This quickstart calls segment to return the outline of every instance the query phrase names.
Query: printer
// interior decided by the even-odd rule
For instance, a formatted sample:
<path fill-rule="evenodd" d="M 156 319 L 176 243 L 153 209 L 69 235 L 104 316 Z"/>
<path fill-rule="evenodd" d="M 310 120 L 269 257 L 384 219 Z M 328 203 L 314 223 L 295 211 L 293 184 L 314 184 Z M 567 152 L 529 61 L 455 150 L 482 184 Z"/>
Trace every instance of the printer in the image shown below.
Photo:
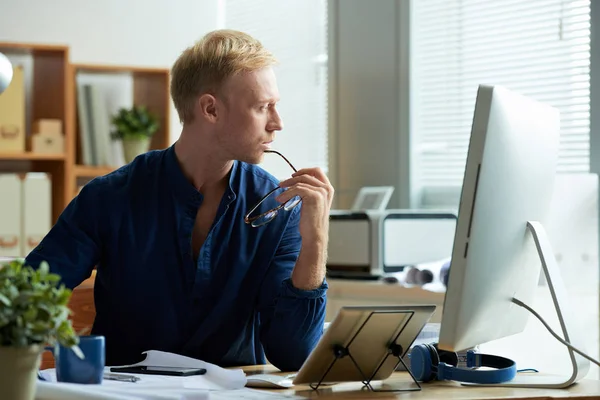
<path fill-rule="evenodd" d="M 457 219 L 456 213 L 407 209 L 379 209 L 375 210 L 331 210 L 330 215 L 327 273 L 330 278 L 378 279 L 385 274 L 402 271 L 405 267 L 442 260 L 451 257 Z"/>

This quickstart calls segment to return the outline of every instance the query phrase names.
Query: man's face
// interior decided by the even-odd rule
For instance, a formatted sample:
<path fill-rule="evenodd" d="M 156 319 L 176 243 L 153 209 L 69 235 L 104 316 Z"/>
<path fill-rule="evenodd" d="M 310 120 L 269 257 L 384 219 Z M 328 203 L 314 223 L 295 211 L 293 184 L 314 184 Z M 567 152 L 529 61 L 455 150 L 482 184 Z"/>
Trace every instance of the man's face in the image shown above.
<path fill-rule="evenodd" d="M 264 151 L 270 148 L 270 144 L 274 140 L 276 131 L 282 130 L 282 122 L 276 107 L 279 97 L 275 74 L 271 67 L 237 75 L 226 81 L 222 89 L 221 113 L 216 124 L 217 140 L 225 154 L 232 159 L 240 160 L 250 163 L 260 163 L 264 155 Z"/>

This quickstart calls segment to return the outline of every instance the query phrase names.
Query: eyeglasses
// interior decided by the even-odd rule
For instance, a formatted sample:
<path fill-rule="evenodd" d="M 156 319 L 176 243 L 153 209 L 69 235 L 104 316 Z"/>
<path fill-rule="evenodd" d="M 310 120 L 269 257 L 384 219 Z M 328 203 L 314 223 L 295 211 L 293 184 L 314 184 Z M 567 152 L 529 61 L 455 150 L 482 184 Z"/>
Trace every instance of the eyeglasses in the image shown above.
<path fill-rule="evenodd" d="M 261 198 L 247 213 L 244 218 L 245 223 L 249 224 L 253 227 L 258 227 L 266 224 L 273 220 L 281 210 L 289 211 L 298 205 L 301 201 L 300 197 L 296 196 L 284 203 L 272 208 L 268 209 L 268 211 L 260 212 L 258 210 L 263 203 L 267 204 L 267 208 L 269 203 L 277 203 L 276 197 L 283 193 L 286 189 L 285 188 L 277 187 Z M 280 152 L 273 150 L 265 150 L 265 152 L 279 155 L 291 167 L 294 172 L 298 171 Z"/>

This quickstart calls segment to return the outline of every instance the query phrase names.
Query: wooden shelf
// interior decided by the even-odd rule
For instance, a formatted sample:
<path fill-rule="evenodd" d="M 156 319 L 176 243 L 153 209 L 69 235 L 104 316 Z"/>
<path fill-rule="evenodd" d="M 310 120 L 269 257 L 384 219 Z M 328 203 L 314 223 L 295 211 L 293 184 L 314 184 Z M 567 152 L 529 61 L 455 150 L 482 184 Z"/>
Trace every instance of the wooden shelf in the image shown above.
<path fill-rule="evenodd" d="M 33 54 L 39 52 L 58 52 L 67 53 L 69 49 L 67 45 L 55 44 L 26 43 L 4 42 L 0 42 L 0 49 L 11 52 L 18 53 Z"/>
<path fill-rule="evenodd" d="M 103 65 L 91 64 L 78 63 L 76 64 L 72 64 L 72 68 L 79 72 L 113 73 L 137 73 L 160 74 L 169 74 L 169 70 L 164 68 L 143 67 L 133 66 L 110 65 L 110 64 Z"/>
<path fill-rule="evenodd" d="M 22 153 L 4 153 L 0 152 L 0 160 L 18 160 L 27 161 L 48 160 L 65 161 L 65 154 L 54 154 L 34 153 L 30 152 Z"/>
<path fill-rule="evenodd" d="M 75 177 L 93 177 L 102 176 L 114 171 L 117 167 L 105 166 L 96 166 L 78 165 L 74 165 L 74 173 Z"/>

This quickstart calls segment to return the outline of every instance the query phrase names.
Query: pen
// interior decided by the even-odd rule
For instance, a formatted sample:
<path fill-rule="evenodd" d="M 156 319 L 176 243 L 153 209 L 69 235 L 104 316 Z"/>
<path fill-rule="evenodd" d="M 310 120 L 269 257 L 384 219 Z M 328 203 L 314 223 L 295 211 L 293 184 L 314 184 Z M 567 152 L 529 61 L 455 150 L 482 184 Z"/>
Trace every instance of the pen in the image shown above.
<path fill-rule="evenodd" d="M 125 382 L 130 382 L 134 383 L 140 380 L 140 378 L 135 376 L 128 375 L 122 374 L 108 373 L 104 373 L 104 379 L 111 380 L 113 380 Z"/>

